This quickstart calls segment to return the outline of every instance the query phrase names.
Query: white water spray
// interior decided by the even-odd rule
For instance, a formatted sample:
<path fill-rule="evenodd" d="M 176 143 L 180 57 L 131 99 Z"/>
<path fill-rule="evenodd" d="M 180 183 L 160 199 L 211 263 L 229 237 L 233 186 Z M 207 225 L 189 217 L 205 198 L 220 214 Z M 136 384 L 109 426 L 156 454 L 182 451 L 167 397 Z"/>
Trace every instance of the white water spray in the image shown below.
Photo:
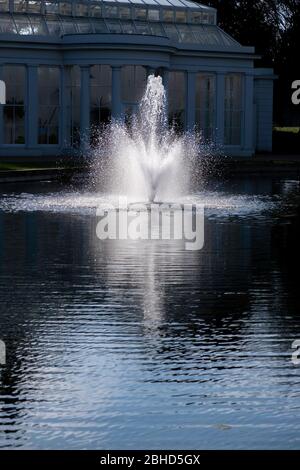
<path fill-rule="evenodd" d="M 95 210 L 102 206 L 104 210 L 119 202 L 119 196 L 126 195 L 128 202 L 145 202 L 149 201 L 185 203 L 206 206 L 208 216 L 217 217 L 242 216 L 256 216 L 277 205 L 269 197 L 253 195 L 238 194 L 205 189 L 205 180 L 209 180 L 210 171 L 215 172 L 214 165 L 218 158 L 216 148 L 204 143 L 197 133 L 188 133 L 177 135 L 174 128 L 169 129 L 167 121 L 165 91 L 160 77 L 149 76 L 145 93 L 140 103 L 138 115 L 134 117 L 131 126 L 127 126 L 122 122 L 112 122 L 102 131 L 98 133 L 98 145 L 86 156 L 90 166 L 90 177 L 83 180 L 83 186 L 59 190 L 55 189 L 51 192 L 52 185 L 40 187 L 40 192 L 2 194 L 0 198 L 0 210 L 9 212 L 28 211 L 86 214 L 95 215 Z"/>
<path fill-rule="evenodd" d="M 160 76 L 149 75 L 144 95 L 140 103 L 137 115 L 133 116 L 130 127 L 123 122 L 115 121 L 111 123 L 99 138 L 97 148 L 94 152 L 94 166 L 93 171 L 98 168 L 97 177 L 102 189 L 113 194 L 124 195 L 131 201 L 148 201 L 153 202 L 174 200 L 183 195 L 188 194 L 195 170 L 191 171 L 200 152 L 199 139 L 192 133 L 177 135 L 174 129 L 168 127 L 166 93 Z"/>

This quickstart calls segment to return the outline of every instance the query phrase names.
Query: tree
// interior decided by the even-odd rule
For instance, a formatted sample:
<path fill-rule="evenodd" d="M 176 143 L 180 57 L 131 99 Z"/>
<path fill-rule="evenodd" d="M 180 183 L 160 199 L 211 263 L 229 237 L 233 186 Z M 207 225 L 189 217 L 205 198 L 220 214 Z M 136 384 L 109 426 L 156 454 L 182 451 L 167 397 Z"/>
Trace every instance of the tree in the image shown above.
<path fill-rule="evenodd" d="M 200 0 L 199 2 L 218 9 L 218 25 L 244 46 L 254 46 L 257 54 L 262 57 L 256 65 L 260 66 L 272 67 L 279 78 L 275 85 L 275 118 L 278 124 L 285 125 L 300 125 L 300 109 L 291 105 L 291 82 L 300 78 L 300 63 L 298 59 L 300 52 L 300 0 Z"/>
<path fill-rule="evenodd" d="M 216 8 L 218 12 L 218 25 L 243 45 L 248 46 L 255 46 L 257 54 L 262 57 L 260 62 L 262 66 L 273 66 L 277 55 L 278 37 L 278 31 L 280 30 L 281 20 L 278 0 L 207 0 L 202 2 L 203 3 Z"/>

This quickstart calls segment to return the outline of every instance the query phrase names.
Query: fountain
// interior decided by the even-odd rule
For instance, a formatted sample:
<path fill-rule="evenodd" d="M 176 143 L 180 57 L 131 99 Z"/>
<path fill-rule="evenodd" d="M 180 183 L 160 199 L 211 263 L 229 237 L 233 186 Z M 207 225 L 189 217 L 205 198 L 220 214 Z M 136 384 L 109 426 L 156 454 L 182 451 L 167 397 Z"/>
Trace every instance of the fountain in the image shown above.
<path fill-rule="evenodd" d="M 136 115 L 132 119 L 129 125 L 122 120 L 114 120 L 103 129 L 97 131 L 97 142 L 94 148 L 86 153 L 86 159 L 90 168 L 89 177 L 84 174 L 73 181 L 69 187 L 42 186 L 41 190 L 36 189 L 31 193 L 27 191 L 0 195 L 0 210 L 11 211 L 41 211 L 89 214 L 95 214 L 95 209 L 102 208 L 118 207 L 120 197 L 125 196 L 130 209 L 134 203 L 143 203 L 150 207 L 154 203 L 158 203 L 156 209 L 163 203 L 181 207 L 185 204 L 192 204 L 197 207 L 205 205 L 207 216 L 217 217 L 240 216 L 259 214 L 272 206 L 270 200 L 259 195 L 248 195 L 225 191 L 219 190 L 223 183 L 221 177 L 212 181 L 211 174 L 220 175 L 217 171 L 220 166 L 220 150 L 210 143 L 204 142 L 200 134 L 194 131 L 177 134 L 175 126 L 169 126 L 167 115 L 167 103 L 165 90 L 160 76 L 150 75 Z"/>
<path fill-rule="evenodd" d="M 129 126 L 122 121 L 114 121 L 103 131 L 99 137 L 97 146 L 93 153 L 93 173 L 102 190 L 125 196 L 131 201 L 156 202 L 164 200 L 175 200 L 179 197 L 188 193 L 196 172 L 195 162 L 200 153 L 200 142 L 199 135 L 189 132 L 179 135 L 175 132 L 175 126 L 169 127 L 167 118 L 166 93 L 160 76 L 149 75 L 146 89 L 139 105 L 137 114 L 133 116 Z"/>

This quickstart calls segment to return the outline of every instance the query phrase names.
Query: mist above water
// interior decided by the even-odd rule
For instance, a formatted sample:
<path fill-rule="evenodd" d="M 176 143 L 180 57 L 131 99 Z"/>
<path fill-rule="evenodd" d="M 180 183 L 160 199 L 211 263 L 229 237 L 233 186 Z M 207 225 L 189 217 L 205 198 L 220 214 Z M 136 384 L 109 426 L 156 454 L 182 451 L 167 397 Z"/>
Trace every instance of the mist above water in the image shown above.
<path fill-rule="evenodd" d="M 114 121 L 99 135 L 97 147 L 93 152 L 92 174 L 99 190 L 109 193 L 127 196 L 130 201 L 149 201 L 154 202 L 175 200 L 192 192 L 194 183 L 201 177 L 201 168 L 199 164 L 201 157 L 201 141 L 200 136 L 193 132 L 187 132 L 180 135 L 176 133 L 175 128 L 168 125 L 166 92 L 160 76 L 149 75 L 146 89 L 139 105 L 138 112 L 132 116 L 130 124 L 119 121 Z"/>

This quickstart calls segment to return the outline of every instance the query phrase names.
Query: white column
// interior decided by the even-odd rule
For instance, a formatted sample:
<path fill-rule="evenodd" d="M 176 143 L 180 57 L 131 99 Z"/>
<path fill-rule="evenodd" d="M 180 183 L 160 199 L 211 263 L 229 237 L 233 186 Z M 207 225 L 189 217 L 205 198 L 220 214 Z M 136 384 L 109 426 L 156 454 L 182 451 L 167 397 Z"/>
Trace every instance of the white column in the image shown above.
<path fill-rule="evenodd" d="M 225 73 L 221 72 L 217 73 L 216 96 L 216 143 L 220 145 L 224 145 L 224 135 L 225 113 Z"/>
<path fill-rule="evenodd" d="M 89 146 L 90 124 L 90 66 L 81 66 L 81 82 L 80 105 L 80 127 L 81 147 L 83 148 Z"/>
<path fill-rule="evenodd" d="M 253 75 L 246 73 L 244 81 L 244 142 L 244 150 L 250 153 L 254 153 L 254 114 L 253 116 L 254 108 L 254 82 Z"/>
<path fill-rule="evenodd" d="M 112 66 L 112 118 L 116 119 L 120 119 L 122 115 L 121 91 L 121 66 Z"/>
<path fill-rule="evenodd" d="M 193 72 L 187 72 L 186 87 L 186 128 L 191 131 L 194 129 L 195 123 L 195 103 L 196 95 L 195 97 L 196 85 L 196 74 Z"/>
<path fill-rule="evenodd" d="M 71 88 L 70 90 L 71 84 L 71 66 L 66 66 L 62 68 L 61 91 L 62 89 L 61 98 L 61 145 L 64 149 L 70 147 L 71 122 Z"/>
<path fill-rule="evenodd" d="M 29 65 L 27 69 L 27 87 L 26 106 L 27 110 L 26 117 L 26 142 L 28 147 L 35 147 L 38 142 L 38 78 L 38 67 L 36 66 Z"/>

